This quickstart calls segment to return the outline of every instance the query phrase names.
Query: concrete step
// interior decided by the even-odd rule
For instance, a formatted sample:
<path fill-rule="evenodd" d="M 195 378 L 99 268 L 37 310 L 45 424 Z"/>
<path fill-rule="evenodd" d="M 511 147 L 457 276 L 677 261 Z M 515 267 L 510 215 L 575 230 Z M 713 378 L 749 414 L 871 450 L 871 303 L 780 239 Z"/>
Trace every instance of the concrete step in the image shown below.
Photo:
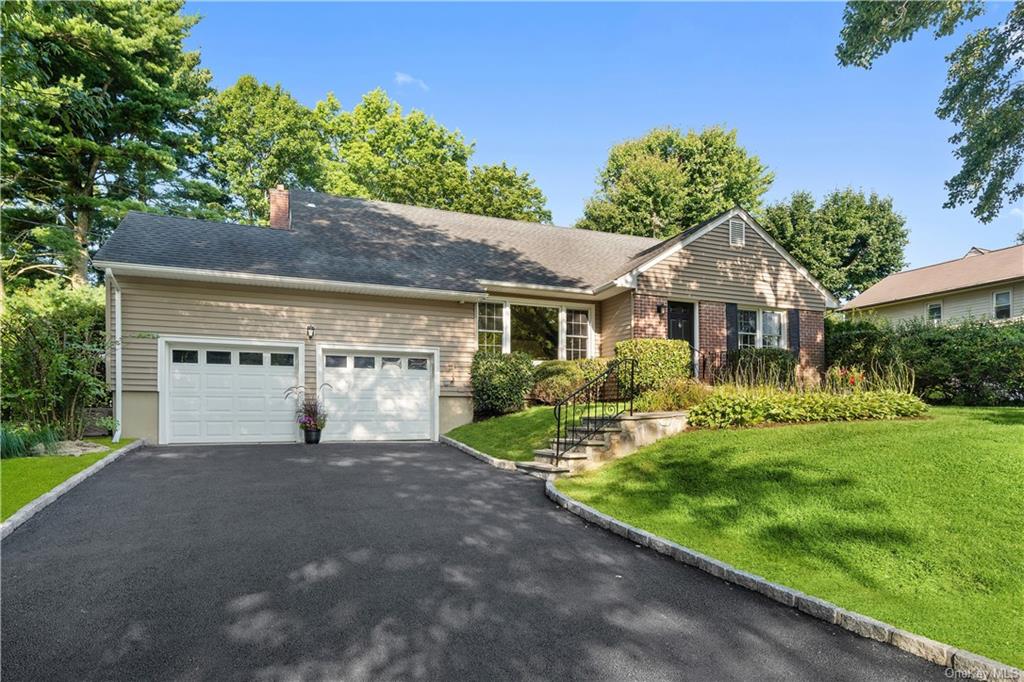
<path fill-rule="evenodd" d="M 583 448 L 588 447 L 603 447 L 607 445 L 607 441 L 603 438 L 593 438 L 584 440 L 577 443 L 575 438 L 570 438 L 554 439 L 555 438 L 549 440 L 553 448 L 556 443 L 561 445 L 566 448 L 575 447 Z"/>
<path fill-rule="evenodd" d="M 556 456 L 555 450 L 551 448 L 547 448 L 543 449 L 533 450 L 535 458 L 543 460 L 554 460 Z M 559 458 L 563 460 L 585 460 L 589 458 L 589 455 L 573 451 L 561 453 Z"/>
<path fill-rule="evenodd" d="M 557 477 L 571 472 L 569 468 L 542 462 L 516 462 L 516 468 L 532 476 L 546 480 L 552 480 Z"/>

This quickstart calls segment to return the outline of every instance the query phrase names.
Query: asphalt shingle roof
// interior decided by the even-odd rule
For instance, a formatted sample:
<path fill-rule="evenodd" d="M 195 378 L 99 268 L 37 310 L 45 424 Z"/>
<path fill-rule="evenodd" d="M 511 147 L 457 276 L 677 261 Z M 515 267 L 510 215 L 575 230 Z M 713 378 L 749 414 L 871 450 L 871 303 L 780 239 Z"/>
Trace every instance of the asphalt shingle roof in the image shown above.
<path fill-rule="evenodd" d="M 664 243 L 656 239 L 559 227 L 296 190 L 290 190 L 292 229 L 288 230 L 171 217 L 135 212 L 129 213 L 94 258 L 101 261 L 398 286 L 479 292 L 482 279 L 522 284 L 589 288 L 610 282 Z"/>

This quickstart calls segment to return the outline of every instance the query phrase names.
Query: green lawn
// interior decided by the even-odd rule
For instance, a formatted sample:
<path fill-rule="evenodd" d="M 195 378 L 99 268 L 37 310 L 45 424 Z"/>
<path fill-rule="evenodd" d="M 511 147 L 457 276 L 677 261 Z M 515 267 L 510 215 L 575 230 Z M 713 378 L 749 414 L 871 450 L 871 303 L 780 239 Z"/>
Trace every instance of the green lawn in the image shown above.
<path fill-rule="evenodd" d="M 123 447 L 131 443 L 135 439 L 123 439 L 115 446 L 108 437 L 83 439 L 108 447 L 104 451 L 75 457 L 69 456 L 49 456 L 0 459 L 0 520 L 6 520 L 23 506 L 52 489 L 75 474 L 87 468 L 110 453 L 112 449 Z"/>
<path fill-rule="evenodd" d="M 501 459 L 520 461 L 533 461 L 533 450 L 549 447 L 549 441 L 554 435 L 553 407 L 541 406 L 531 408 L 521 412 L 471 423 L 450 431 L 446 435 L 477 450 Z"/>
<path fill-rule="evenodd" d="M 1024 408 L 931 408 L 931 419 L 802 425 L 755 429 L 688 432 L 665 440 L 596 471 L 556 484 L 566 493 L 606 513 L 751 572 L 903 628 L 1024 668 Z"/>

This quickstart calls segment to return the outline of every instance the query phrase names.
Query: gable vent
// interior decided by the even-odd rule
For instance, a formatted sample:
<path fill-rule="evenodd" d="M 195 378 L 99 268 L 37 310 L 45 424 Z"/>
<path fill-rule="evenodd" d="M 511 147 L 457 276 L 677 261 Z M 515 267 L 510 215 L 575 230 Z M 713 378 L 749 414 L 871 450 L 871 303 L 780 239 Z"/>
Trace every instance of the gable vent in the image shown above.
<path fill-rule="evenodd" d="M 744 221 L 739 219 L 729 219 L 729 240 L 730 246 L 734 246 L 741 247 L 745 245 L 745 229 L 746 225 Z"/>

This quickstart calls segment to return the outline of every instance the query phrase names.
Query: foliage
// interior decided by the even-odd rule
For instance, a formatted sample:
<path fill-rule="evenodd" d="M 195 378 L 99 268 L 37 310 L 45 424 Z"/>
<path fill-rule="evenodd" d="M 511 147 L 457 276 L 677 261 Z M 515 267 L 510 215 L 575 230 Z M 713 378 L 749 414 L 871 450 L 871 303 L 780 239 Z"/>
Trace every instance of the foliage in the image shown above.
<path fill-rule="evenodd" d="M 969 321 L 957 324 L 934 325 L 920 320 L 895 325 L 869 316 L 854 316 L 845 321 L 828 320 L 826 330 L 826 361 L 829 366 L 856 367 L 884 367 L 903 364 L 913 372 L 914 392 L 931 402 L 970 405 L 1024 404 L 1024 322 L 997 324 L 984 321 Z"/>
<path fill-rule="evenodd" d="M 787 349 L 766 347 L 762 348 L 748 348 L 738 349 L 729 355 L 726 371 L 717 380 L 747 386 L 760 386 L 765 385 L 783 388 L 796 386 L 796 371 L 797 361 L 795 355 Z"/>
<path fill-rule="evenodd" d="M 636 397 L 647 391 L 658 389 L 671 380 L 690 377 L 692 372 L 692 354 L 689 344 L 682 340 L 656 339 L 628 339 L 617 343 L 615 347 L 616 359 L 636 361 L 631 378 L 629 370 L 622 371 L 619 378 L 621 389 L 624 395 Z"/>
<path fill-rule="evenodd" d="M 785 423 L 827 421 L 846 421 L 866 419 L 888 419 L 919 416 L 924 413 L 926 406 L 919 398 L 911 394 L 895 391 L 862 391 L 850 393 L 837 393 L 829 391 L 790 391 L 764 387 L 758 388 L 724 386 L 715 389 L 714 393 L 690 411 L 689 423 L 695 427 L 712 428 L 752 426 L 769 423 Z"/>
<path fill-rule="evenodd" d="M 655 129 L 640 138 L 620 143 L 611 149 L 607 163 L 598 176 L 598 191 L 586 205 L 583 217 L 575 227 L 659 238 L 667 238 L 739 204 L 752 212 L 761 207 L 761 198 L 773 181 L 774 176 L 761 161 L 738 144 L 736 131 L 711 126 L 700 132 L 689 131 L 686 135 L 676 128 Z"/>
<path fill-rule="evenodd" d="M 0 384 L 4 396 L 3 417 L 5 421 L 26 425 L 33 429 L 50 425 L 72 439 L 81 437 L 84 426 L 84 408 L 106 404 L 108 391 L 102 375 L 105 348 L 103 291 L 93 287 L 74 289 L 61 288 L 58 281 L 50 280 L 13 294 L 2 314 L 2 339 L 3 361 L 0 370 Z"/>
<path fill-rule="evenodd" d="M 200 67 L 199 54 L 185 51 L 183 45 L 198 17 L 180 13 L 184 0 L 162 0 L 132 4 L 111 0 L 88 2 L 36 2 L 23 0 L 3 3 L 0 19 L 2 23 L 2 154 L 4 245 L 4 280 L 17 280 L 45 274 L 62 274 L 81 286 L 87 280 L 87 250 L 102 242 L 127 210 L 142 208 L 162 186 L 176 180 L 182 155 L 193 148 L 201 106 L 208 94 L 210 74 Z"/>
<path fill-rule="evenodd" d="M 607 360 L 598 358 L 591 359 L 565 360 L 546 361 L 537 366 L 534 375 L 535 384 L 531 396 L 534 400 L 546 404 L 554 404 L 565 398 L 571 393 L 589 381 L 595 378 L 607 368 Z"/>
<path fill-rule="evenodd" d="M 234 219 L 251 223 L 265 222 L 269 216 L 267 190 L 281 184 L 294 188 L 316 189 L 322 185 L 321 143 L 315 127 L 312 111 L 300 104 L 278 85 L 272 86 L 258 82 L 252 75 L 243 75 L 236 83 L 217 94 L 207 123 L 213 140 L 210 155 L 213 175 L 226 193 L 234 198 L 229 214 Z"/>
<path fill-rule="evenodd" d="M 480 351 L 475 354 L 471 368 L 471 381 L 475 411 L 479 416 L 499 415 L 522 410 L 527 396 L 534 387 L 534 369 L 531 357 L 521 351 L 505 354 Z"/>
<path fill-rule="evenodd" d="M 332 387 L 328 383 L 324 383 L 319 386 L 316 396 L 307 395 L 304 384 L 291 387 L 285 391 L 284 395 L 286 399 L 296 398 L 299 406 L 296 411 L 296 423 L 304 430 L 323 430 L 327 421 L 327 414 L 325 405 L 322 397 L 324 389 Z"/>
<path fill-rule="evenodd" d="M 847 188 L 833 191 L 824 197 L 820 206 L 816 206 L 813 196 L 808 192 L 796 192 L 787 199 L 771 205 L 766 209 L 761 224 L 766 230 L 837 298 L 849 298 L 863 291 L 884 277 L 900 270 L 905 265 L 904 252 L 908 239 L 905 218 L 894 210 L 892 199 Z"/>
<path fill-rule="evenodd" d="M 468 213 L 517 220 L 550 223 L 552 218 L 551 212 L 546 208 L 547 199 L 528 173 L 522 173 L 503 162 L 495 165 L 474 166 L 469 172 L 466 189 L 462 192 L 454 206 L 456 210 Z"/>
<path fill-rule="evenodd" d="M 643 393 L 634 401 L 634 410 L 640 412 L 654 412 L 688 410 L 705 400 L 711 393 L 711 388 L 707 385 L 692 379 L 678 378 L 666 382 L 660 388 Z"/>
<path fill-rule="evenodd" d="M 12 458 L 30 456 L 36 453 L 38 449 L 48 452 L 52 450 L 54 445 L 61 440 L 61 434 L 51 426 L 45 426 L 35 429 L 15 428 L 5 424 L 0 424 L 0 458 Z"/>
<path fill-rule="evenodd" d="M 109 433 L 112 434 L 116 432 L 119 426 L 119 422 L 114 416 L 105 416 L 95 420 L 95 426 L 100 427 Z"/>
<path fill-rule="evenodd" d="M 693 430 L 667 438 L 602 468 L 555 482 L 559 490 L 600 511 L 766 579 L 919 634 L 1020 667 L 1024 666 L 1024 620 L 1005 604 L 1020 603 L 1024 557 L 1024 408 L 938 408 L 931 408 L 926 419 L 811 424 L 740 430 Z"/>
<path fill-rule="evenodd" d="M 1019 201 L 1024 195 L 1024 86 L 1024 2 L 1017 1 L 1011 6 L 1008 15 L 998 26 L 982 28 L 967 35 L 962 43 L 946 59 L 948 66 L 947 82 L 936 113 L 942 119 L 951 121 L 958 128 L 949 141 L 957 146 L 955 154 L 962 162 L 960 171 L 945 184 L 948 194 L 945 208 L 952 208 L 973 202 L 972 214 L 984 223 L 996 218 L 1005 204 Z M 836 52 L 840 64 L 869 68 L 896 43 L 909 40 L 921 29 L 934 29 L 935 38 L 951 35 L 957 27 L 981 15 L 987 6 L 977 0 L 936 0 L 928 2 L 849 2 L 845 11 L 841 40 Z"/>
<path fill-rule="evenodd" d="M 534 450 L 548 447 L 550 439 L 555 436 L 555 423 L 551 406 L 536 406 L 515 413 L 481 420 L 455 428 L 446 435 L 479 451 L 500 459 L 519 461 L 532 461 L 534 457 Z"/>

